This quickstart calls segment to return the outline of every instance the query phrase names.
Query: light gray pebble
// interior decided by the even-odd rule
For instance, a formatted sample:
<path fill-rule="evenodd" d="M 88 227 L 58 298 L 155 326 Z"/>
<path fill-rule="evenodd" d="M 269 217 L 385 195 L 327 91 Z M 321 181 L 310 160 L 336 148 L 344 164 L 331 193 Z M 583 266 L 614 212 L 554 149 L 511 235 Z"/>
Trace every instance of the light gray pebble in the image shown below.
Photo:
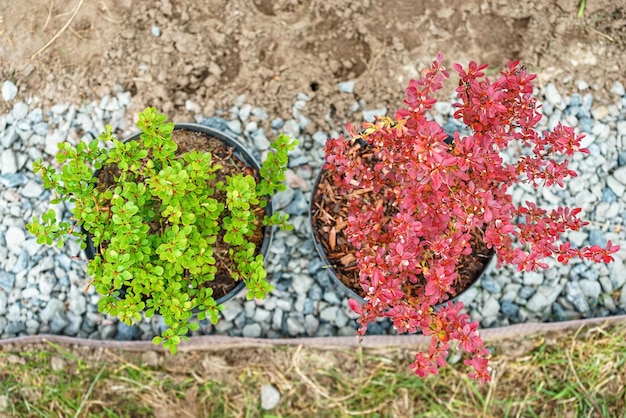
<path fill-rule="evenodd" d="M 565 286 L 565 292 L 567 300 L 573 304 L 577 311 L 583 313 L 588 312 L 590 308 L 584 295 L 581 290 L 580 285 L 576 282 L 567 282 Z"/>
<path fill-rule="evenodd" d="M 483 289 L 490 293 L 499 293 L 501 290 L 501 285 L 492 277 L 488 275 L 484 275 L 481 279 L 481 285 Z"/>
<path fill-rule="evenodd" d="M 38 181 L 31 179 L 24 186 L 21 190 L 22 195 L 28 198 L 37 198 L 41 197 L 41 196 L 44 191 L 43 185 L 41 185 Z"/>
<path fill-rule="evenodd" d="M 18 169 L 18 165 L 15 153 L 9 149 L 5 149 L 0 156 L 0 174 L 4 175 L 16 173 Z"/>
<path fill-rule="evenodd" d="M 618 80 L 619 81 L 615 81 L 611 88 L 611 92 L 619 96 L 624 96 L 626 93 L 626 91 L 624 85 Z"/>
<path fill-rule="evenodd" d="M 11 114 L 16 121 L 20 121 L 23 119 L 25 119 L 29 112 L 29 105 L 21 101 L 16 103 L 15 103 L 12 109 Z"/>
<path fill-rule="evenodd" d="M 115 340 L 122 341 L 131 341 L 136 339 L 138 335 L 138 326 L 130 326 L 119 320 L 116 327 L 116 331 Z"/>
<path fill-rule="evenodd" d="M 270 126 L 274 129 L 276 130 L 280 129 L 284 126 L 284 122 L 282 118 L 275 118 L 270 122 Z"/>
<path fill-rule="evenodd" d="M 384 108 L 378 108 L 370 110 L 364 110 L 362 113 L 362 119 L 368 122 L 374 122 L 376 116 L 382 116 L 386 115 L 387 111 L 387 108 L 382 107 Z"/>
<path fill-rule="evenodd" d="M 228 322 L 234 320 L 237 315 L 241 312 L 243 308 L 242 305 L 241 300 L 237 299 L 232 299 L 225 303 L 224 304 L 224 308 L 221 312 L 223 319 Z"/>
<path fill-rule="evenodd" d="M 63 302 L 56 298 L 51 298 L 48 302 L 44 309 L 40 313 L 39 317 L 42 323 L 46 324 L 50 323 L 55 314 L 60 311 L 63 311 L 64 307 Z"/>
<path fill-rule="evenodd" d="M 291 313 L 287 318 L 285 322 L 286 331 L 289 336 L 295 337 L 305 333 L 305 327 L 303 326 L 304 318 L 301 313 Z"/>
<path fill-rule="evenodd" d="M 256 148 L 260 151 L 264 151 L 270 149 L 270 147 L 271 143 L 262 131 L 259 132 L 262 132 L 258 134 L 253 136 L 253 141 Z"/>
<path fill-rule="evenodd" d="M 272 327 L 276 330 L 281 330 L 282 328 L 283 318 L 284 314 L 282 309 L 278 308 L 277 307 L 274 311 L 272 318 Z"/>
<path fill-rule="evenodd" d="M 4 175 L 0 175 L 0 184 L 7 188 L 11 188 L 20 186 L 25 184 L 29 179 L 22 173 L 13 173 Z"/>
<path fill-rule="evenodd" d="M 261 335 L 262 331 L 261 326 L 257 323 L 252 323 L 250 324 L 246 324 L 243 328 L 242 333 L 243 337 L 248 338 L 259 338 Z"/>
<path fill-rule="evenodd" d="M 152 25 L 151 28 L 151 34 L 155 37 L 160 37 L 161 33 L 161 29 L 157 26 L 156 25 Z"/>
<path fill-rule="evenodd" d="M 348 81 L 337 83 L 338 90 L 339 92 L 344 93 L 350 94 L 354 93 L 355 83 L 355 81 L 351 80 Z"/>
<path fill-rule="evenodd" d="M 303 192 L 299 190 L 294 192 L 293 200 L 287 206 L 285 209 L 286 213 L 293 216 L 302 215 L 306 213 L 308 209 L 308 203 L 305 198 Z"/>
<path fill-rule="evenodd" d="M 7 298 L 8 293 L 2 289 L 0 289 L 0 315 L 4 315 L 7 311 L 7 304 L 8 296 Z"/>
<path fill-rule="evenodd" d="M 228 122 L 227 123 L 227 128 L 232 132 L 238 135 L 242 133 L 242 125 L 240 121 L 238 120 L 232 120 Z"/>
<path fill-rule="evenodd" d="M 320 313 L 320 319 L 330 323 L 335 324 L 335 322 L 338 317 L 340 310 L 340 308 L 336 306 L 331 305 L 323 309 Z"/>
<path fill-rule="evenodd" d="M 542 284 L 544 279 L 543 275 L 539 272 L 535 271 L 530 271 L 532 272 L 524 272 L 523 275 L 523 281 L 524 285 L 529 286 L 538 285 Z"/>
<path fill-rule="evenodd" d="M 559 107 L 563 105 L 562 97 L 553 83 L 548 83 L 544 89 L 544 95 L 547 100 L 555 106 Z"/>
<path fill-rule="evenodd" d="M 48 134 L 49 130 L 49 126 L 48 124 L 44 122 L 40 122 L 33 125 L 32 129 L 34 133 L 40 136 L 44 137 Z"/>
<path fill-rule="evenodd" d="M 287 135 L 293 139 L 295 138 L 299 138 L 300 136 L 301 131 L 301 127 L 299 123 L 295 120 L 291 119 L 287 121 L 286 121 L 282 127 L 283 132 Z"/>
<path fill-rule="evenodd" d="M 257 307 L 255 310 L 253 318 L 255 322 L 259 323 L 263 323 L 267 322 L 270 318 L 271 316 L 271 312 L 263 308 Z"/>
<path fill-rule="evenodd" d="M 254 107 L 251 112 L 252 114 L 253 115 L 260 119 L 259 120 L 263 121 L 267 120 L 268 116 L 268 113 L 263 109 L 258 107 Z"/>
<path fill-rule="evenodd" d="M 273 385 L 269 384 L 264 384 L 261 388 L 261 408 L 264 410 L 270 410 L 275 408 L 280 403 L 281 395 L 279 391 Z"/>
<path fill-rule="evenodd" d="M 497 299 L 494 295 L 491 295 L 487 300 L 483 306 L 482 308 L 482 312 L 481 312 L 484 317 L 496 317 L 498 313 L 500 310 L 500 304 Z"/>
<path fill-rule="evenodd" d="M 618 289 L 626 284 L 626 266 L 623 260 L 618 257 L 614 257 L 615 261 L 609 264 L 608 268 L 609 270 L 613 289 Z"/>
<path fill-rule="evenodd" d="M 9 226 L 5 235 L 6 242 L 10 252 L 17 255 L 21 254 L 23 244 L 25 240 L 25 234 L 23 229 L 13 225 Z"/>
<path fill-rule="evenodd" d="M 62 310 L 57 310 L 53 315 L 50 322 L 50 332 L 53 334 L 59 334 L 66 328 L 69 323 L 67 316 Z"/>
<path fill-rule="evenodd" d="M 602 291 L 601 285 L 598 281 L 594 281 L 586 279 L 578 281 L 581 292 L 587 297 L 593 298 L 597 299 Z"/>
<path fill-rule="evenodd" d="M 295 274 L 293 278 L 292 285 L 293 290 L 298 294 L 306 294 L 311 288 L 314 282 L 313 278 L 307 275 L 303 274 Z"/>
<path fill-rule="evenodd" d="M 17 87 L 12 81 L 8 80 L 7 80 L 3 82 L 1 92 L 2 92 L 2 96 L 4 101 L 9 101 L 13 100 L 16 96 L 18 92 L 18 88 Z"/>

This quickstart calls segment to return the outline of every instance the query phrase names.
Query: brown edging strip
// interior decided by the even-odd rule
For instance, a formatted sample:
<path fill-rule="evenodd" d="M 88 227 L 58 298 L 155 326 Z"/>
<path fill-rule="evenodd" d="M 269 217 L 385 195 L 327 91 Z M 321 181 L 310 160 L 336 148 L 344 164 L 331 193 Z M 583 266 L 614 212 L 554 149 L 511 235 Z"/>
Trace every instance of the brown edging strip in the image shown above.
<path fill-rule="evenodd" d="M 243 348 L 247 347 L 296 346 L 303 346 L 315 348 L 348 348 L 352 347 L 377 348 L 390 346 L 395 347 L 411 347 L 415 349 L 428 346 L 431 338 L 420 335 L 367 336 L 359 343 L 357 337 L 318 337 L 308 338 L 274 339 L 249 338 L 222 336 L 203 336 L 193 337 L 179 345 L 179 352 L 200 351 L 209 351 L 231 347 Z M 527 323 L 481 330 L 481 334 L 485 342 L 490 342 L 528 336 L 534 334 L 575 329 L 585 326 L 626 322 L 626 315 L 608 317 L 584 319 L 570 321 L 546 323 Z M 117 349 L 129 351 L 151 351 L 164 352 L 163 346 L 157 346 L 148 341 L 135 341 L 91 340 L 79 338 L 55 335 L 34 335 L 0 340 L 0 350 L 9 345 L 13 349 L 20 346 L 50 342 L 55 344 Z"/>

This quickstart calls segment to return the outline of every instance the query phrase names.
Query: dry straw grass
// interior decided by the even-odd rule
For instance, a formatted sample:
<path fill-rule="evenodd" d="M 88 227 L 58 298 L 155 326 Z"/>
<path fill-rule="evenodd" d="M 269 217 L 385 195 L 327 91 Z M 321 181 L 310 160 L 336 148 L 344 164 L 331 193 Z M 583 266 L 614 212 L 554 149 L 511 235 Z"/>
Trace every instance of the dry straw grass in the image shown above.
<path fill-rule="evenodd" d="M 172 356 L 153 352 L 133 353 L 116 350 L 42 344 L 25 347 L 4 347 L 0 355 L 0 409 L 6 416 L 27 417 L 213 417 L 342 417 L 360 416 L 393 417 L 502 417 L 626 417 L 626 324 L 594 326 L 560 334 L 551 333 L 517 340 L 493 342 L 493 381 L 481 387 L 464 376 L 467 371 L 461 362 L 445 369 L 441 375 L 421 380 L 412 375 L 407 367 L 411 360 L 410 350 L 396 348 L 374 349 L 326 349 L 299 347 L 254 347 L 196 351 Z M 262 411 L 260 404 L 260 387 L 265 384 L 273 384 L 282 393 L 279 405 L 271 411 Z"/>

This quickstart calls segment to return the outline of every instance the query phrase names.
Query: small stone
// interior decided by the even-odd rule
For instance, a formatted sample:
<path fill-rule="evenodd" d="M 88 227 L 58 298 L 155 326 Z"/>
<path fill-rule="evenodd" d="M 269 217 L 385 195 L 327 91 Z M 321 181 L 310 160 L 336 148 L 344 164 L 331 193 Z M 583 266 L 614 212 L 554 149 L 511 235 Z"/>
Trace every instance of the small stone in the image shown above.
<path fill-rule="evenodd" d="M 157 26 L 156 25 L 152 25 L 151 28 L 151 34 L 155 37 L 160 37 L 161 33 L 161 29 Z"/>
<path fill-rule="evenodd" d="M 262 121 L 264 121 L 268 118 L 268 114 L 264 109 L 257 107 L 256 107 L 252 109 L 251 113 Z"/>
<path fill-rule="evenodd" d="M 31 179 L 26 184 L 22 189 L 21 192 L 22 195 L 28 198 L 40 198 L 44 191 L 44 189 L 42 185 L 36 181 Z"/>
<path fill-rule="evenodd" d="M 335 306 L 329 306 L 325 308 L 320 312 L 320 319 L 334 324 L 338 316 L 339 311 L 339 307 Z"/>
<path fill-rule="evenodd" d="M 238 120 L 232 120 L 228 122 L 227 123 L 227 128 L 232 132 L 238 135 L 242 133 L 242 125 L 240 121 Z"/>
<path fill-rule="evenodd" d="M 481 312 L 484 318 L 485 317 L 493 317 L 497 316 L 497 315 L 500 310 L 500 304 L 495 296 L 491 295 L 487 300 L 483 306 Z"/>
<path fill-rule="evenodd" d="M 623 260 L 617 257 L 614 257 L 616 260 L 608 265 L 612 286 L 615 290 L 621 287 L 626 283 L 626 266 Z"/>
<path fill-rule="evenodd" d="M 253 320 L 258 323 L 264 323 L 268 321 L 271 315 L 271 312 L 265 309 L 258 307 L 255 310 L 253 317 Z"/>
<path fill-rule="evenodd" d="M 243 337 L 248 338 L 258 338 L 261 336 L 262 330 L 261 326 L 257 323 L 251 323 L 253 324 L 248 324 L 243 327 L 242 333 Z"/>
<path fill-rule="evenodd" d="M 49 126 L 48 124 L 44 122 L 40 122 L 33 125 L 33 129 L 34 133 L 40 136 L 44 137 L 48 134 L 49 130 Z"/>
<path fill-rule="evenodd" d="M 512 320 L 517 320 L 518 318 L 519 311 L 519 307 L 517 304 L 507 301 L 503 301 L 500 308 L 502 313 Z"/>
<path fill-rule="evenodd" d="M 44 309 L 40 313 L 39 317 L 42 323 L 47 324 L 51 321 L 55 314 L 59 311 L 63 311 L 64 306 L 63 302 L 56 298 L 51 298 L 48 302 Z"/>
<path fill-rule="evenodd" d="M 364 110 L 362 113 L 362 117 L 364 121 L 370 122 L 374 122 L 376 116 L 382 116 L 386 115 L 388 109 L 384 108 L 378 108 L 376 109 L 368 110 Z"/>
<path fill-rule="evenodd" d="M 597 245 L 601 247 L 605 247 L 607 242 L 607 240 L 602 231 L 598 229 L 592 229 L 589 234 L 589 242 L 592 246 Z"/>
<path fill-rule="evenodd" d="M 308 209 L 308 203 L 305 198 L 303 192 L 297 189 L 294 194 L 292 202 L 285 208 L 285 212 L 290 215 L 295 216 L 302 215 L 306 213 Z"/>
<path fill-rule="evenodd" d="M 305 331 L 300 319 L 301 319 L 302 315 L 298 313 L 294 314 L 290 314 L 287 318 L 285 325 L 286 327 L 286 331 L 288 335 L 294 337 L 303 334 Z"/>
<path fill-rule="evenodd" d="M 618 196 L 623 196 L 626 191 L 626 188 L 625 184 L 616 179 L 613 175 L 609 175 L 606 179 L 607 186 Z"/>
<path fill-rule="evenodd" d="M 18 90 L 17 86 L 12 82 L 8 80 L 7 80 L 3 82 L 2 87 L 2 96 L 5 101 L 10 101 L 14 99 L 17 94 Z"/>
<path fill-rule="evenodd" d="M 573 304 L 577 311 L 583 313 L 588 312 L 590 308 L 585 297 L 584 296 L 578 283 L 576 282 L 566 282 L 565 289 L 566 299 Z"/>
<path fill-rule="evenodd" d="M 211 117 L 209 118 L 203 118 L 200 123 L 205 126 L 215 129 L 219 131 L 225 131 L 228 127 L 228 122 L 224 119 L 220 117 Z"/>
<path fill-rule="evenodd" d="M 57 310 L 52 317 L 50 324 L 50 332 L 53 334 L 60 334 L 69 324 L 66 314 L 61 310 Z"/>
<path fill-rule="evenodd" d="M 256 148 L 260 151 L 264 151 L 269 149 L 271 144 L 267 137 L 266 137 L 264 133 L 262 134 L 254 135 L 253 137 L 253 141 Z"/>
<path fill-rule="evenodd" d="M 328 137 L 326 133 L 322 131 L 316 131 L 312 136 L 312 140 L 313 138 L 314 142 L 321 146 L 325 146 Z"/>
<path fill-rule="evenodd" d="M 338 90 L 339 92 L 344 93 L 350 94 L 354 93 L 355 83 L 355 81 L 351 80 L 349 81 L 341 82 L 337 84 Z"/>
<path fill-rule="evenodd" d="M 541 312 L 545 310 L 550 304 L 550 303 L 546 297 L 543 293 L 536 292 L 528 301 L 525 308 L 532 312 Z"/>
<path fill-rule="evenodd" d="M 0 175 L 0 184 L 7 188 L 11 188 L 20 186 L 26 183 L 28 179 L 24 174 L 20 173 L 10 173 L 12 174 Z"/>
<path fill-rule="evenodd" d="M 323 292 L 323 300 L 327 302 L 332 305 L 340 305 L 341 301 L 338 295 L 333 291 L 329 289 Z"/>
<path fill-rule="evenodd" d="M 240 299 L 232 299 L 225 303 L 224 304 L 224 309 L 221 313 L 225 321 L 229 322 L 234 320 L 237 316 L 243 309 Z"/>
<path fill-rule="evenodd" d="M 577 248 L 583 246 L 583 245 L 588 238 L 588 234 L 584 232 L 578 231 L 570 231 L 567 236 L 569 241 Z"/>
<path fill-rule="evenodd" d="M 618 121 L 616 124 L 616 127 L 618 135 L 625 136 L 626 136 L 626 120 L 622 121 Z"/>
<path fill-rule="evenodd" d="M 283 315 L 284 317 L 283 310 L 279 308 L 276 308 L 273 315 L 272 320 L 272 327 L 276 330 L 282 330 Z"/>
<path fill-rule="evenodd" d="M 292 285 L 291 285 L 294 291 L 299 294 L 306 294 L 311 288 L 314 282 L 313 278 L 307 275 L 303 274 L 295 274 L 293 278 Z"/>
<path fill-rule="evenodd" d="M 0 174 L 4 175 L 16 173 L 18 169 L 16 156 L 13 151 L 9 149 L 5 149 L 0 156 Z"/>
<path fill-rule="evenodd" d="M 15 226 L 10 226 L 7 231 L 5 236 L 6 242 L 10 252 L 17 255 L 21 254 L 22 247 L 25 240 L 25 235 L 23 229 Z"/>
<path fill-rule="evenodd" d="M 614 81 L 616 82 L 612 85 L 611 92 L 619 96 L 623 96 L 626 94 L 626 90 L 623 84 L 619 81 Z"/>
<path fill-rule="evenodd" d="M 524 285 L 528 286 L 539 285 L 543 283 L 544 279 L 544 277 L 542 273 L 532 271 L 530 272 L 524 272 L 523 275 L 523 281 Z"/>
<path fill-rule="evenodd" d="M 591 110 L 591 113 L 594 119 L 598 121 L 604 118 L 609 114 L 609 109 L 605 106 L 598 106 Z"/>
<path fill-rule="evenodd" d="M 626 185 L 626 167 L 618 167 L 613 173 L 613 178 L 622 184 Z"/>
<path fill-rule="evenodd" d="M 7 311 L 7 295 L 9 293 L 2 290 L 0 290 L 0 315 L 5 315 Z"/>
<path fill-rule="evenodd" d="M 310 314 L 305 316 L 305 321 L 304 325 L 305 331 L 308 336 L 315 336 L 316 333 L 319 328 L 319 321 L 316 316 Z"/>
<path fill-rule="evenodd" d="M 602 291 L 601 285 L 598 281 L 594 281 L 585 279 L 579 281 L 579 287 L 582 292 L 586 297 L 593 298 L 597 299 Z"/>
<path fill-rule="evenodd" d="M 284 124 L 284 123 L 283 119 L 279 118 L 274 118 L 270 123 L 270 124 L 272 128 L 277 130 L 282 128 Z"/>
<path fill-rule="evenodd" d="M 138 335 L 138 328 L 135 326 L 130 326 L 121 321 L 117 323 L 115 340 L 122 341 L 128 341 L 135 340 Z"/>
<path fill-rule="evenodd" d="M 488 275 L 484 275 L 481 280 L 481 285 L 483 289 L 490 293 L 500 293 L 501 289 L 501 285 L 492 277 Z"/>
<path fill-rule="evenodd" d="M 25 103 L 20 101 L 20 102 L 15 103 L 12 109 L 11 114 L 16 121 L 21 121 L 21 120 L 26 118 L 29 112 L 29 108 L 28 104 Z"/>
<path fill-rule="evenodd" d="M 245 104 L 239 109 L 238 114 L 238 116 L 241 121 L 247 121 L 250 116 L 252 108 L 253 107 L 249 104 Z"/>
<path fill-rule="evenodd" d="M 261 389 L 261 408 L 264 410 L 270 410 L 275 408 L 279 404 L 281 396 L 280 392 L 271 384 L 264 384 Z"/>
<path fill-rule="evenodd" d="M 544 92 L 545 98 L 556 107 L 558 107 L 562 105 L 562 98 L 556 87 L 553 83 L 548 83 L 545 87 Z"/>

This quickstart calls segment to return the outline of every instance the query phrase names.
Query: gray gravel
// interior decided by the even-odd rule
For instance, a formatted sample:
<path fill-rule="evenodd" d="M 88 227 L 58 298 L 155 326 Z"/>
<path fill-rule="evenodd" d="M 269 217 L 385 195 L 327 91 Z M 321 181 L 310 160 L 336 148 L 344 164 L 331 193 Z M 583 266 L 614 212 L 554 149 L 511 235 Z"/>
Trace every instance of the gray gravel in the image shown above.
<path fill-rule="evenodd" d="M 2 98 L 14 106 L 8 114 L 0 115 L 0 338 L 46 333 L 59 334 L 95 339 L 148 340 L 164 328 L 159 318 L 145 319 L 132 328 L 97 312 L 98 297 L 92 289 L 83 293 L 88 280 L 78 243 L 71 241 L 61 250 L 39 246 L 25 228 L 26 223 L 49 208 L 51 195 L 32 171 L 32 162 L 40 157 L 51 161 L 59 142 L 94 138 L 108 124 L 121 131 L 130 133 L 126 121 L 131 95 L 119 88 L 100 100 L 79 107 L 69 104 L 58 104 L 47 110 L 34 106 L 28 98 L 20 97 L 16 86 L 8 80 L 2 84 Z M 571 164 L 580 174 L 563 188 L 536 190 L 523 185 L 511 190 L 515 201 L 532 201 L 548 208 L 560 205 L 581 206 L 590 225 L 583 231 L 571 233 L 569 237 L 575 245 L 603 244 L 609 239 L 625 248 L 617 254 L 615 263 L 607 265 L 573 261 L 565 267 L 550 259 L 550 270 L 520 274 L 509 266 L 490 270 L 480 281 L 461 296 L 472 319 L 479 321 L 484 328 L 523 322 L 553 321 L 624 314 L 626 309 L 626 235 L 625 231 L 626 151 L 626 94 L 622 83 L 612 85 L 612 103 L 595 103 L 588 84 L 581 79 L 575 83 L 573 94 L 558 90 L 553 84 L 547 84 L 541 93 L 544 115 L 542 130 L 551 127 L 560 121 L 588 134 L 585 143 L 592 153 L 584 158 L 575 157 Z M 231 108 L 212 115 L 196 115 L 196 122 L 231 132 L 260 159 L 268 152 L 270 139 L 283 132 L 299 139 L 301 143 L 291 155 L 287 175 L 288 189 L 274 196 L 275 207 L 291 215 L 292 232 L 277 231 L 267 259 L 267 266 L 276 289 L 266 300 L 248 301 L 241 295 L 225 304 L 221 320 L 215 327 L 203 320 L 197 333 L 266 338 L 354 335 L 357 323 L 344 295 L 318 257 L 311 239 L 308 221 L 308 203 L 312 183 L 323 162 L 323 147 L 326 139 L 341 133 L 346 121 L 369 120 L 388 111 L 384 108 L 373 108 L 356 98 L 344 120 L 328 120 L 329 128 L 311 133 L 307 116 L 308 96 L 300 92 L 295 98 L 291 118 L 284 120 L 246 102 L 244 95 Z M 439 102 L 431 115 L 449 131 L 459 129 L 459 123 L 450 117 L 454 110 L 450 103 Z M 395 332 L 387 320 L 370 325 L 370 334 L 391 334 Z M 353 95 L 358 86 L 354 80 L 338 83 L 337 89 L 346 96 Z M 70 219 L 69 208 L 62 204 L 54 206 L 58 218 Z M 264 390 L 268 410 L 275 396 L 268 387 Z M 185 108 L 194 111 L 201 108 L 189 100 Z M 505 158 L 516 158 L 513 147 Z M 160 28 L 152 27 L 153 36 L 159 36 Z"/>

